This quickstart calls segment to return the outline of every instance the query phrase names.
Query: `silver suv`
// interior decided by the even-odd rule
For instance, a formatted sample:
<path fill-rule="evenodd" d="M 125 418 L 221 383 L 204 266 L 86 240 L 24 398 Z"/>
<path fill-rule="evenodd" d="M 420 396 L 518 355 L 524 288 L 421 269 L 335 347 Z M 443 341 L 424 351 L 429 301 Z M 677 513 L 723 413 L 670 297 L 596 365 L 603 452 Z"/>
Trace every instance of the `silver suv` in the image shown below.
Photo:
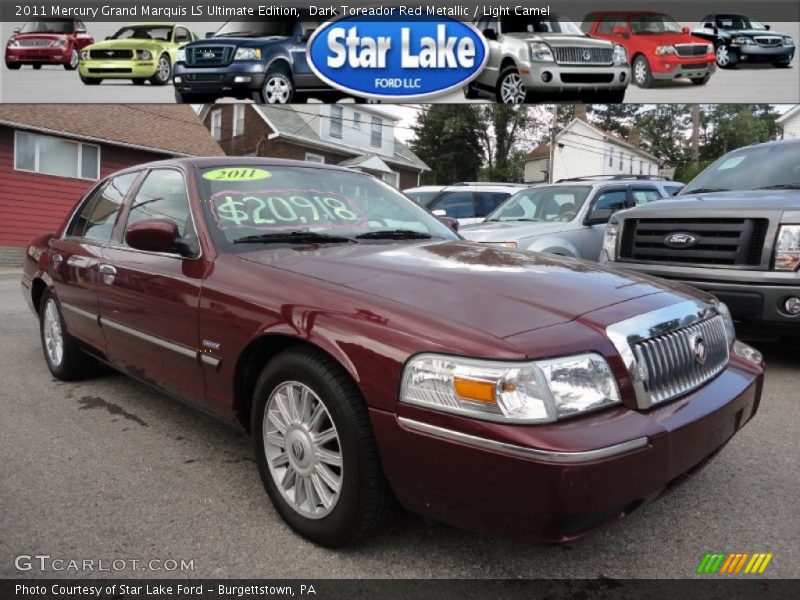
<path fill-rule="evenodd" d="M 489 44 L 489 56 L 486 66 L 478 78 L 464 88 L 466 98 L 477 98 L 482 91 L 494 94 L 498 102 L 517 104 L 530 100 L 535 101 L 534 93 L 556 92 L 576 95 L 586 102 L 613 103 L 622 102 L 630 79 L 630 69 L 626 48 L 609 41 L 589 38 L 574 23 L 562 16 L 529 16 L 510 15 L 499 17 L 485 17 L 475 24 Z"/>
<path fill-rule="evenodd" d="M 510 248 L 546 252 L 566 256 L 597 261 L 601 251 L 606 225 L 611 215 L 620 210 L 660 200 L 671 195 L 666 186 L 672 182 L 645 177 L 598 176 L 565 180 L 549 185 L 542 185 L 521 191 L 511 197 L 478 225 L 462 227 L 459 232 L 468 240 Z"/>

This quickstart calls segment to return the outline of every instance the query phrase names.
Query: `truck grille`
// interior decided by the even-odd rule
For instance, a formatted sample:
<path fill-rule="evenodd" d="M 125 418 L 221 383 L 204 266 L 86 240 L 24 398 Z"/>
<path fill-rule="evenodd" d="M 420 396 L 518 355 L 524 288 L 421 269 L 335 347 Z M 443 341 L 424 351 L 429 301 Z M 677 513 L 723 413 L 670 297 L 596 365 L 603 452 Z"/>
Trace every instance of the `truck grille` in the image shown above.
<path fill-rule="evenodd" d="M 133 58 L 133 51 L 129 49 L 96 49 L 90 50 L 89 54 L 91 59 L 100 60 L 118 60 L 120 59 L 125 60 Z"/>
<path fill-rule="evenodd" d="M 620 259 L 644 262 L 673 263 L 736 266 L 757 266 L 761 264 L 761 256 L 769 223 L 767 219 L 747 218 L 660 219 L 625 219 L 620 248 Z M 678 233 L 688 234 L 697 240 L 694 244 L 683 247 L 674 247 L 667 244 L 668 236 Z"/>
<path fill-rule="evenodd" d="M 577 65 L 608 65 L 612 63 L 613 55 L 613 48 L 594 48 L 572 47 L 553 47 L 556 62 L 560 64 Z"/>
<path fill-rule="evenodd" d="M 757 36 L 753 38 L 756 43 L 760 46 L 765 47 L 777 47 L 783 45 L 783 38 L 775 36 Z"/>
<path fill-rule="evenodd" d="M 187 66 L 202 67 L 227 66 L 231 61 L 235 50 L 235 46 L 223 45 L 204 45 L 202 46 L 194 46 L 186 48 L 186 62 Z"/>
<path fill-rule="evenodd" d="M 729 353 L 723 317 L 718 315 L 706 320 L 636 343 L 633 348 L 639 368 L 643 371 L 642 380 L 650 405 L 660 403 L 692 390 L 713 377 L 725 368 L 729 360 Z M 704 348 L 702 352 L 697 348 Z"/>
<path fill-rule="evenodd" d="M 677 55 L 683 57 L 705 56 L 708 52 L 708 44 L 678 44 L 675 46 Z"/>

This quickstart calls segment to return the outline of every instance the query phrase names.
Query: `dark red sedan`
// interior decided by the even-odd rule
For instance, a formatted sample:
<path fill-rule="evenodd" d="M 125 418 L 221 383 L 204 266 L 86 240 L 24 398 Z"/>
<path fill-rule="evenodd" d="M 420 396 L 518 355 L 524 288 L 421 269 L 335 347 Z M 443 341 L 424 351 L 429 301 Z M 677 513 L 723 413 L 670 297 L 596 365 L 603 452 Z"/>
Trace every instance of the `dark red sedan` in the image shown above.
<path fill-rule="evenodd" d="M 94 38 L 87 33 L 85 24 L 81 21 L 70 19 L 35 19 L 27 22 L 16 28 L 6 43 L 5 54 L 5 62 L 7 69 L 18 70 L 24 65 L 32 65 L 34 69 L 40 69 L 43 64 L 63 65 L 66 70 L 75 70 L 79 66 L 81 49 L 94 43 Z"/>
<path fill-rule="evenodd" d="M 571 540 L 618 519 L 679 483 L 706 463 L 757 412 L 764 374 L 759 353 L 736 340 L 726 306 L 696 290 L 575 260 L 469 243 L 389 186 L 368 175 L 336 167 L 249 157 L 158 162 L 120 172 L 100 182 L 82 198 L 59 232 L 32 241 L 22 284 L 27 300 L 40 319 L 45 361 L 57 379 L 89 376 L 101 361 L 252 432 L 258 466 L 269 496 L 288 525 L 311 540 L 331 547 L 352 543 L 379 526 L 397 500 L 412 511 L 463 527 L 539 543 Z"/>

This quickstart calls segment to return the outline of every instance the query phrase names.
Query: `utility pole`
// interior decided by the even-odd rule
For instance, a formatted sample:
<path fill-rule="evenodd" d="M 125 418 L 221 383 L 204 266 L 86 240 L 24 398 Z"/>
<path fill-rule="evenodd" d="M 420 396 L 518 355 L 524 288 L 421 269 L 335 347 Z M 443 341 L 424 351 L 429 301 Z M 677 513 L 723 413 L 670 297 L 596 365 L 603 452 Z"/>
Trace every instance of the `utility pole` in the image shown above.
<path fill-rule="evenodd" d="M 558 104 L 552 104 L 552 113 L 550 131 L 549 155 L 548 174 L 548 183 L 554 183 L 554 164 L 555 156 L 556 136 L 558 120 Z"/>
<path fill-rule="evenodd" d="M 698 167 L 699 163 L 699 139 L 700 117 L 700 104 L 692 104 L 692 126 L 691 149 L 691 163 L 694 168 Z"/>

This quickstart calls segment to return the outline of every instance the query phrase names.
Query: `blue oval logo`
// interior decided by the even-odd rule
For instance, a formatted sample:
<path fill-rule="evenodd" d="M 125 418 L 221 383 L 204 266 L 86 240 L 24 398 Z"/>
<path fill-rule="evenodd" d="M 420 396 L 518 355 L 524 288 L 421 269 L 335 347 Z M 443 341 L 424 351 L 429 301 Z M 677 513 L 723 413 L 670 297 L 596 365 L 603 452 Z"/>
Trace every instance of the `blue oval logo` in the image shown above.
<path fill-rule="evenodd" d="M 354 16 L 327 22 L 318 28 L 309 40 L 307 51 L 308 61 L 313 72 L 328 85 L 347 93 L 383 100 L 415 100 L 446 92 L 464 86 L 478 76 L 488 59 L 488 45 L 482 35 L 471 25 L 444 16 L 435 21 L 380 21 Z"/>

